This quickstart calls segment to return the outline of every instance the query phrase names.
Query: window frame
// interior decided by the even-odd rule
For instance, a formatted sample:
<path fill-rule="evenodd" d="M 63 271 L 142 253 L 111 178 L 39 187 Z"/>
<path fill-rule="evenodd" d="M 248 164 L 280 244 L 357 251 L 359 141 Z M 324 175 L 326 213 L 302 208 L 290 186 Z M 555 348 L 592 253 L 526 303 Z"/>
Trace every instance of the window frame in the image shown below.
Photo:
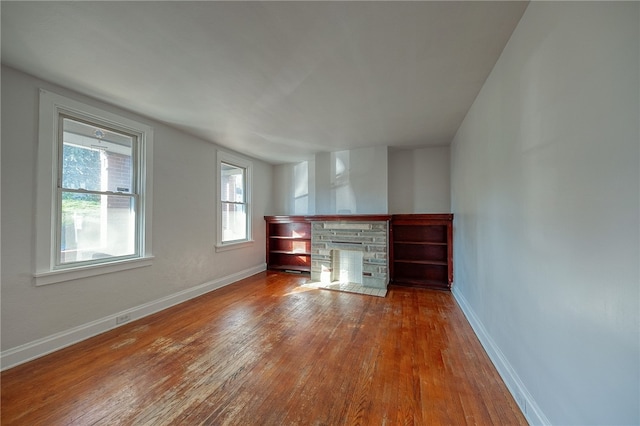
<path fill-rule="evenodd" d="M 152 205 L 153 149 L 153 129 L 148 125 L 72 99 L 44 90 L 40 89 L 40 107 L 38 143 L 38 167 L 36 213 L 36 261 L 34 277 L 37 286 L 93 276 L 151 265 L 153 257 L 151 231 Z M 137 136 L 137 149 L 132 154 L 132 162 L 135 161 L 134 184 L 137 190 L 136 221 L 135 239 L 136 253 L 132 255 L 120 256 L 66 264 L 59 264 L 61 207 L 60 203 L 62 155 L 62 118 L 69 118 L 100 127 L 104 127 Z"/>
<path fill-rule="evenodd" d="M 244 247 L 253 244 L 252 225 L 252 169 L 253 165 L 251 161 L 247 159 L 219 150 L 217 152 L 217 192 L 217 224 L 216 251 L 222 251 Z M 246 235 L 245 239 L 226 241 L 222 241 L 223 236 L 222 213 L 223 204 L 222 195 L 222 163 L 244 169 L 244 191 L 246 223 Z"/>

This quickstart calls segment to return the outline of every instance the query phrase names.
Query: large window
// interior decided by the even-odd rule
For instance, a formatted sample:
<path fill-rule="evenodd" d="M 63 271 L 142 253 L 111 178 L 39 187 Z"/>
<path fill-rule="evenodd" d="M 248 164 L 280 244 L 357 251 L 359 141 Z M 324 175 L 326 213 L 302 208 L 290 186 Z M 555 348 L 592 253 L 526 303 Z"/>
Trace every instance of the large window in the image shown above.
<path fill-rule="evenodd" d="M 42 90 L 40 107 L 39 164 L 37 225 L 36 284 L 45 284 L 147 265 L 151 256 L 150 220 L 151 198 L 151 160 L 152 131 L 148 126 Z"/>
<path fill-rule="evenodd" d="M 137 236 L 139 219 L 138 206 L 139 195 L 137 175 L 138 169 L 136 159 L 138 135 L 129 134 L 70 117 L 59 115 L 62 134 L 58 141 L 59 145 L 60 161 L 58 169 L 56 266 L 101 262 L 118 258 L 137 257 L 140 252 L 140 240 Z"/>
<path fill-rule="evenodd" d="M 246 160 L 219 151 L 218 156 L 219 196 L 218 247 L 222 247 L 250 241 L 251 240 L 250 203 L 251 163 Z"/>

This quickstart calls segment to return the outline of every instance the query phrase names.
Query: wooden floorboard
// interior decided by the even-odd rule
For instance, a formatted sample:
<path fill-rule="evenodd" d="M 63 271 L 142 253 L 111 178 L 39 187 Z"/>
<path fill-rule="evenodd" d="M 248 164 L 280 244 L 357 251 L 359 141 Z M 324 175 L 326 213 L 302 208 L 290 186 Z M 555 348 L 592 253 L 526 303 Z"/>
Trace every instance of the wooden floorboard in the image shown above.
<path fill-rule="evenodd" d="M 1 425 L 400 425 L 522 425 L 527 423 L 449 292 L 391 286 L 386 298 L 299 287 L 307 278 L 270 270 L 33 361 L 1 373 Z"/>

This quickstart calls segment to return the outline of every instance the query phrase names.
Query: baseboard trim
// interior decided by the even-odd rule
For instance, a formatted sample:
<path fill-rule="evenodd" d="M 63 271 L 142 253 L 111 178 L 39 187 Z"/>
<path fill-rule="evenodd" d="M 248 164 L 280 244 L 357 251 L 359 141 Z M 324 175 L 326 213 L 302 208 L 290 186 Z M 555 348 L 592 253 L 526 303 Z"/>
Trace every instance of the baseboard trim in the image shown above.
<path fill-rule="evenodd" d="M 532 425 L 552 425 L 540 408 L 502 352 L 488 333 L 484 326 L 473 310 L 464 296 L 453 286 L 452 293 L 454 297 L 474 331 L 489 357 L 527 420 Z"/>
<path fill-rule="evenodd" d="M 19 346 L 0 353 L 0 372 L 51 353 L 133 321 L 158 312 L 173 306 L 266 270 L 266 264 L 262 264 L 238 272 L 173 294 L 108 316 Z M 128 314 L 129 320 L 121 324 L 116 324 L 116 318 L 123 316 Z"/>

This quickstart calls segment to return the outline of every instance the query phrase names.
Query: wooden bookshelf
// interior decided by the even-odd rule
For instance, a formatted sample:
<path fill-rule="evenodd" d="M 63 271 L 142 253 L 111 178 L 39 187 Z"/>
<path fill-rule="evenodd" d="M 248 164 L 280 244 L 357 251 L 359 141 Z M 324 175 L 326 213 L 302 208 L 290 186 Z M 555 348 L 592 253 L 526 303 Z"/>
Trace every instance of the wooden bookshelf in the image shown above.
<path fill-rule="evenodd" d="M 311 223 L 305 216 L 265 216 L 267 228 L 266 254 L 267 258 L 267 264 L 269 269 L 309 273 L 311 268 Z"/>
<path fill-rule="evenodd" d="M 391 220 L 390 237 L 391 280 L 393 284 L 407 286 L 443 289 L 449 290 L 453 281 L 452 214 L 408 214 L 406 215 L 393 215 Z"/>

